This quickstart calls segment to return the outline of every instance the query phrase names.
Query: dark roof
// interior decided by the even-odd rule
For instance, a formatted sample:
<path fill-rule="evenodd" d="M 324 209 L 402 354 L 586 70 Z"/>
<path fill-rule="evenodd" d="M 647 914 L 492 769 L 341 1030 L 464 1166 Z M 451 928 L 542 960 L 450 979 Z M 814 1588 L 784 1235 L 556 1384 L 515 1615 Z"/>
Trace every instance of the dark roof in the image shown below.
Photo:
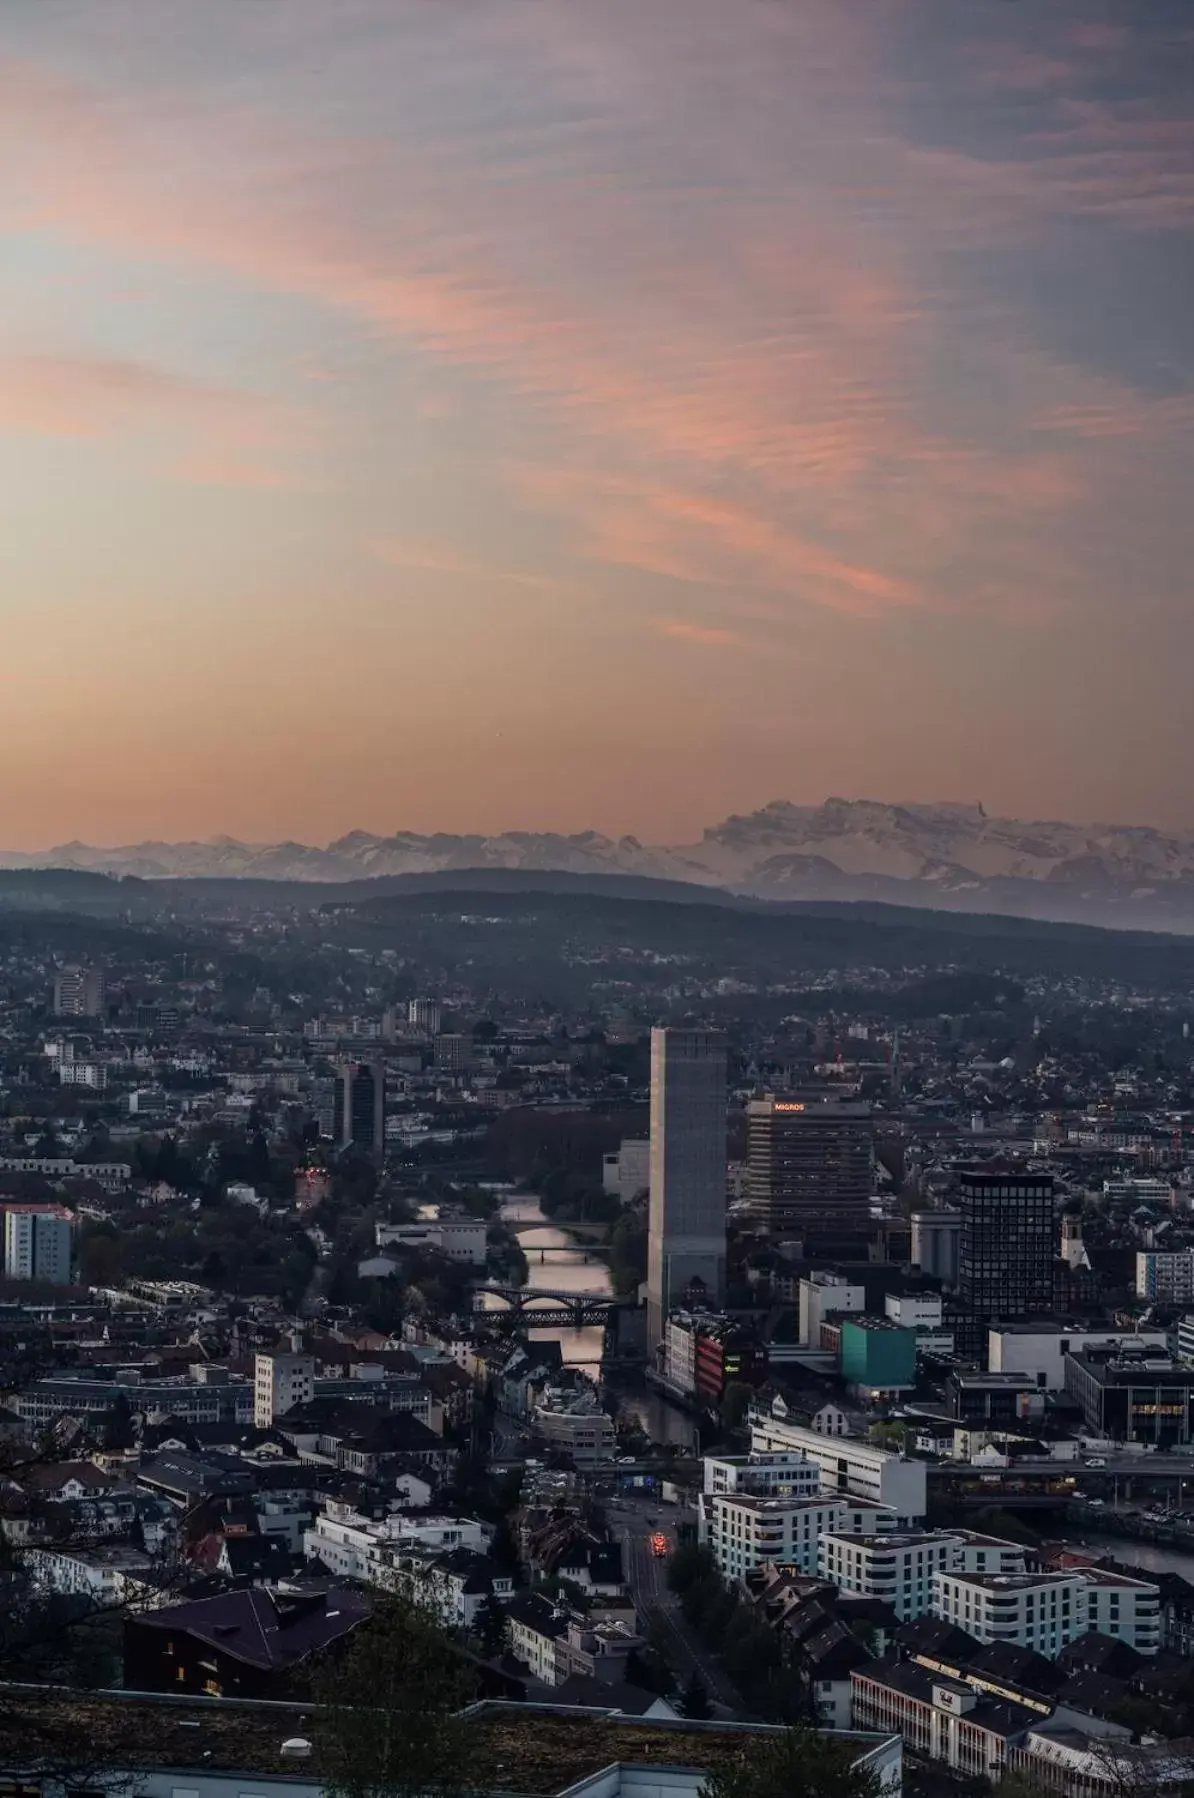
<path fill-rule="evenodd" d="M 285 1545 L 276 1535 L 252 1535 L 225 1538 L 223 1550 L 227 1560 L 229 1575 L 233 1580 L 286 1578 L 292 1570 L 292 1557 Z"/>
<path fill-rule="evenodd" d="M 859 1667 L 874 1658 L 844 1622 L 834 1618 L 821 1630 L 804 1641 L 802 1655 L 811 1673 L 820 1678 L 846 1678 L 855 1667 Z"/>
<path fill-rule="evenodd" d="M 361 1594 L 340 1588 L 323 1595 L 291 1597 L 257 1588 L 226 1592 L 214 1597 L 152 1611 L 137 1617 L 138 1626 L 173 1634 L 184 1634 L 232 1658 L 268 1672 L 290 1667 L 350 1632 L 370 1615 L 371 1607 Z"/>
<path fill-rule="evenodd" d="M 510 1618 L 552 1638 L 561 1636 L 567 1631 L 567 1618 L 552 1601 L 541 1593 L 523 1592 L 516 1595 L 507 1607 L 507 1613 Z"/>
<path fill-rule="evenodd" d="M 1075 1639 L 1063 1648 L 1057 1658 L 1057 1663 L 1070 1674 L 1082 1670 L 1096 1671 L 1117 1679 L 1126 1679 L 1139 1670 L 1145 1658 L 1126 1642 L 1092 1630 Z"/>
<path fill-rule="evenodd" d="M 178 1451 L 167 1451 L 142 1463 L 137 1472 L 137 1480 L 192 1499 L 200 1496 L 254 1491 L 258 1485 L 257 1472 L 245 1463 L 214 1455 L 201 1458 Z"/>
<path fill-rule="evenodd" d="M 1104 1717 L 1116 1708 L 1128 1694 L 1128 1688 L 1124 1681 L 1097 1671 L 1083 1669 L 1075 1674 L 1057 1694 L 1058 1701 L 1069 1708 Z"/>
<path fill-rule="evenodd" d="M 968 1660 L 979 1650 L 980 1644 L 963 1630 L 942 1620 L 926 1616 L 901 1625 L 896 1632 L 896 1638 L 902 1650 L 910 1656 L 922 1654 L 956 1665 Z"/>
<path fill-rule="evenodd" d="M 994 1642 L 983 1645 L 966 1657 L 964 1664 L 967 1670 L 980 1674 L 985 1678 L 1036 1694 L 1049 1695 L 1060 1689 L 1065 1679 L 1065 1672 L 1053 1661 L 1027 1648 L 1009 1642 Z"/>
<path fill-rule="evenodd" d="M 919 1702 L 931 1705 L 934 1685 L 942 1684 L 942 1679 L 916 1664 L 891 1655 L 868 1663 L 856 1670 L 855 1677 L 866 1679 Z M 1024 1705 L 1008 1700 L 980 1697 L 966 1712 L 966 1722 L 1002 1738 L 1013 1738 L 1040 1724 L 1040 1713 Z"/>

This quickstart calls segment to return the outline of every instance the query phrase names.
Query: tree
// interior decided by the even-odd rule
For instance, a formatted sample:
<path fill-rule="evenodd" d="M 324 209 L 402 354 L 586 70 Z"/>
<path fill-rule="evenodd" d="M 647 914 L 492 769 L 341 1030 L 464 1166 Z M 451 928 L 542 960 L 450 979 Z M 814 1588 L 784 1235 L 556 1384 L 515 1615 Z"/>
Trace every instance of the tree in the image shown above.
<path fill-rule="evenodd" d="M 475 1691 L 471 1670 L 430 1609 L 405 1596 L 386 1597 L 368 1624 L 355 1634 L 342 1657 L 314 1676 L 315 1698 L 325 1708 L 321 1723 L 322 1784 L 328 1798 L 454 1798 L 473 1782 L 476 1732 L 458 1713 Z"/>
<path fill-rule="evenodd" d="M 771 1736 L 753 1739 L 733 1761 L 710 1774 L 701 1787 L 701 1798 L 879 1798 L 881 1783 L 876 1772 L 858 1764 L 858 1747 L 833 1740 L 827 1735 L 802 1725 Z"/>
<path fill-rule="evenodd" d="M 499 1656 L 508 1644 L 509 1636 L 509 1620 L 504 1608 L 490 1593 L 479 1608 L 475 1621 L 475 1632 L 481 1642 L 486 1654 L 491 1657 Z"/>
<path fill-rule="evenodd" d="M 679 1700 L 679 1709 L 684 1717 L 691 1720 L 708 1720 L 712 1715 L 712 1708 L 707 1690 L 698 1673 L 694 1671 L 684 1688 Z"/>

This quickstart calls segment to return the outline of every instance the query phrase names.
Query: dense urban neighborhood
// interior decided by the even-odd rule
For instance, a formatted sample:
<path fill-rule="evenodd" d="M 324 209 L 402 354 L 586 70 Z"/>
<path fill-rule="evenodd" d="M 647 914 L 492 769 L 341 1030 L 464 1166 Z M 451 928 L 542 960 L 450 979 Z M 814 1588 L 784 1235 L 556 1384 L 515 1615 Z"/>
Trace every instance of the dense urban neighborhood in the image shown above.
<path fill-rule="evenodd" d="M 154 1798 L 178 1798 L 137 1718 L 155 1701 L 211 1737 L 213 1701 L 294 1706 L 294 1756 L 313 1753 L 326 1687 L 404 1606 L 450 1653 L 477 1740 L 497 1741 L 512 1715 L 574 1742 L 542 1791 L 595 1775 L 585 1730 L 621 1733 L 620 1759 L 684 1765 L 696 1791 L 716 1742 L 773 1742 L 778 1726 L 818 1731 L 887 1788 L 907 1772 L 958 1791 L 1015 1778 L 1070 1798 L 1185 1789 L 1194 1767 L 1194 1102 L 1194 948 L 1065 926 L 828 907 L 756 910 L 587 885 L 438 880 L 382 894 L 23 873 L 0 876 L 3 1284 L 1 1733 L 36 1702 L 40 1729 L 71 1739 L 64 1685 L 112 1723 L 106 1766 L 131 1769 Z M 214 1766 L 268 1794 L 315 1775 L 250 1758 L 250 1723 L 211 1748 Z"/>

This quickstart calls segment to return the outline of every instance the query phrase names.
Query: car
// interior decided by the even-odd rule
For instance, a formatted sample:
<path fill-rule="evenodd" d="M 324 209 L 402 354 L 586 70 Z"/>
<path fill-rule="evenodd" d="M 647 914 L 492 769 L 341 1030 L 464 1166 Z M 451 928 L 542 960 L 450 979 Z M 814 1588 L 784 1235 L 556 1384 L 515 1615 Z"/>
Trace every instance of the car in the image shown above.
<path fill-rule="evenodd" d="M 653 1555 L 657 1557 L 665 1557 L 669 1551 L 669 1545 L 666 1535 L 662 1532 L 655 1532 L 651 1538 L 651 1547 Z"/>

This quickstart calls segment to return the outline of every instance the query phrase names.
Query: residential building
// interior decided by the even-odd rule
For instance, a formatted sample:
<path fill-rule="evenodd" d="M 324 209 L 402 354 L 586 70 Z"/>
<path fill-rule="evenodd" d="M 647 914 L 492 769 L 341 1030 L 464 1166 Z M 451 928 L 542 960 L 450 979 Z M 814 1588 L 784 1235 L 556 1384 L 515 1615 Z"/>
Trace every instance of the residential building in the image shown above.
<path fill-rule="evenodd" d="M 904 1528 L 914 1528 L 924 1518 L 927 1504 L 925 1464 L 851 1438 L 825 1436 L 790 1422 L 773 1408 L 769 1411 L 754 1409 L 751 1414 L 751 1453 L 801 1452 L 820 1467 L 823 1490 L 839 1495 L 851 1494 L 891 1510 Z"/>
<path fill-rule="evenodd" d="M 938 1533 L 887 1533 L 875 1536 L 853 1536 L 828 1531 L 821 1537 L 818 1572 L 840 1590 L 855 1592 L 890 1603 L 900 1621 L 909 1621 L 926 1614 L 933 1603 L 933 1575 L 954 1565 L 961 1548 L 955 1536 Z"/>
<path fill-rule="evenodd" d="M 767 1374 L 767 1352 L 751 1328 L 729 1318 L 706 1312 L 673 1311 L 665 1324 L 663 1376 L 678 1390 L 716 1407 L 730 1383 L 758 1386 Z"/>
<path fill-rule="evenodd" d="M 292 1337 L 289 1348 L 256 1353 L 254 1368 L 254 1422 L 258 1428 L 268 1428 L 295 1405 L 305 1404 L 313 1398 L 315 1390 L 315 1356 L 303 1348 L 297 1335 Z"/>
<path fill-rule="evenodd" d="M 797 1098 L 769 1096 L 749 1102 L 747 1109 L 748 1147 L 748 1193 L 751 1209 L 772 1239 L 803 1241 L 809 1233 L 842 1232 L 863 1236 L 869 1227 L 873 1172 L 873 1133 L 870 1106 L 818 1094 Z"/>
<path fill-rule="evenodd" d="M 1182 1303 L 1194 1299 L 1194 1249 L 1170 1251 L 1138 1251 L 1136 1255 L 1135 1288 L 1138 1297 L 1149 1300 Z"/>
<path fill-rule="evenodd" d="M 769 1562 L 807 1574 L 818 1571 L 818 1543 L 825 1533 L 839 1526 L 842 1508 L 835 1497 L 769 1497 L 738 1493 L 700 1497 L 700 1538 L 711 1550 L 722 1573 L 728 1580 L 737 1580 Z"/>
<path fill-rule="evenodd" d="M 382 1587 L 394 1587 L 399 1556 L 412 1552 L 430 1557 L 462 1548 L 483 1555 L 489 1548 L 493 1530 L 474 1519 L 433 1515 L 398 1513 L 374 1519 L 339 1501 L 330 1498 L 303 1537 L 303 1553 L 308 1560 L 316 1559 L 336 1577 Z"/>
<path fill-rule="evenodd" d="M 56 975 L 53 986 L 53 1010 L 57 1016 L 102 1017 L 105 1008 L 106 990 L 105 974 L 101 969 L 67 965 Z"/>
<path fill-rule="evenodd" d="M 4 1270 L 6 1278 L 13 1281 L 42 1281 L 57 1285 L 69 1285 L 71 1278 L 73 1214 L 63 1206 L 49 1203 L 7 1205 L 4 1209 Z"/>
<path fill-rule="evenodd" d="M 342 1148 L 354 1148 L 380 1159 L 385 1155 L 386 1091 L 384 1062 L 349 1062 L 338 1070 L 339 1090 L 337 1109 L 339 1126 L 339 1143 Z"/>
<path fill-rule="evenodd" d="M 705 1494 L 737 1493 L 789 1497 L 815 1497 L 821 1492 L 821 1470 L 819 1464 L 800 1452 L 753 1452 L 748 1455 L 707 1455 L 703 1461 L 703 1489 Z"/>
<path fill-rule="evenodd" d="M 216 1698 L 284 1698 L 298 1695 L 309 1662 L 353 1632 L 371 1613 L 367 1597 L 346 1589 L 289 1595 L 254 1587 L 173 1605 L 127 1619 L 124 1632 L 124 1683 L 140 1691 L 202 1694 Z"/>
<path fill-rule="evenodd" d="M 933 1615 L 959 1628 L 980 1642 L 1010 1642 L 1054 1659 L 1068 1643 L 1096 1628 L 1125 1642 L 1142 1654 L 1153 1655 L 1160 1649 L 1160 1594 L 1156 1585 L 1090 1570 L 1011 1575 L 942 1571 L 934 1574 Z"/>
<path fill-rule="evenodd" d="M 654 1354 L 662 1342 L 665 1320 L 675 1308 L 696 1303 L 717 1310 L 724 1298 L 726 1251 L 726 1049 L 724 1037 L 712 1031 L 657 1028 L 651 1034 L 651 1114 L 648 1240 L 647 1323 L 649 1352 Z"/>
<path fill-rule="evenodd" d="M 60 1085 L 82 1087 L 95 1091 L 104 1091 L 107 1085 L 107 1067 L 103 1063 L 86 1060 L 64 1059 L 57 1064 L 57 1074 Z"/>
<path fill-rule="evenodd" d="M 959 1176 L 959 1205 L 962 1217 L 959 1275 L 959 1290 L 964 1310 L 976 1328 L 998 1319 L 1049 1313 L 1053 1304 L 1053 1265 L 1056 1257 L 1055 1184 L 1053 1175 L 998 1162 L 990 1162 L 962 1169 Z"/>
<path fill-rule="evenodd" d="M 613 1419 L 587 1394 L 578 1396 L 574 1391 L 548 1388 L 532 1415 L 531 1430 L 546 1448 L 568 1455 L 576 1467 L 612 1462 L 616 1454 L 616 1434 Z"/>

